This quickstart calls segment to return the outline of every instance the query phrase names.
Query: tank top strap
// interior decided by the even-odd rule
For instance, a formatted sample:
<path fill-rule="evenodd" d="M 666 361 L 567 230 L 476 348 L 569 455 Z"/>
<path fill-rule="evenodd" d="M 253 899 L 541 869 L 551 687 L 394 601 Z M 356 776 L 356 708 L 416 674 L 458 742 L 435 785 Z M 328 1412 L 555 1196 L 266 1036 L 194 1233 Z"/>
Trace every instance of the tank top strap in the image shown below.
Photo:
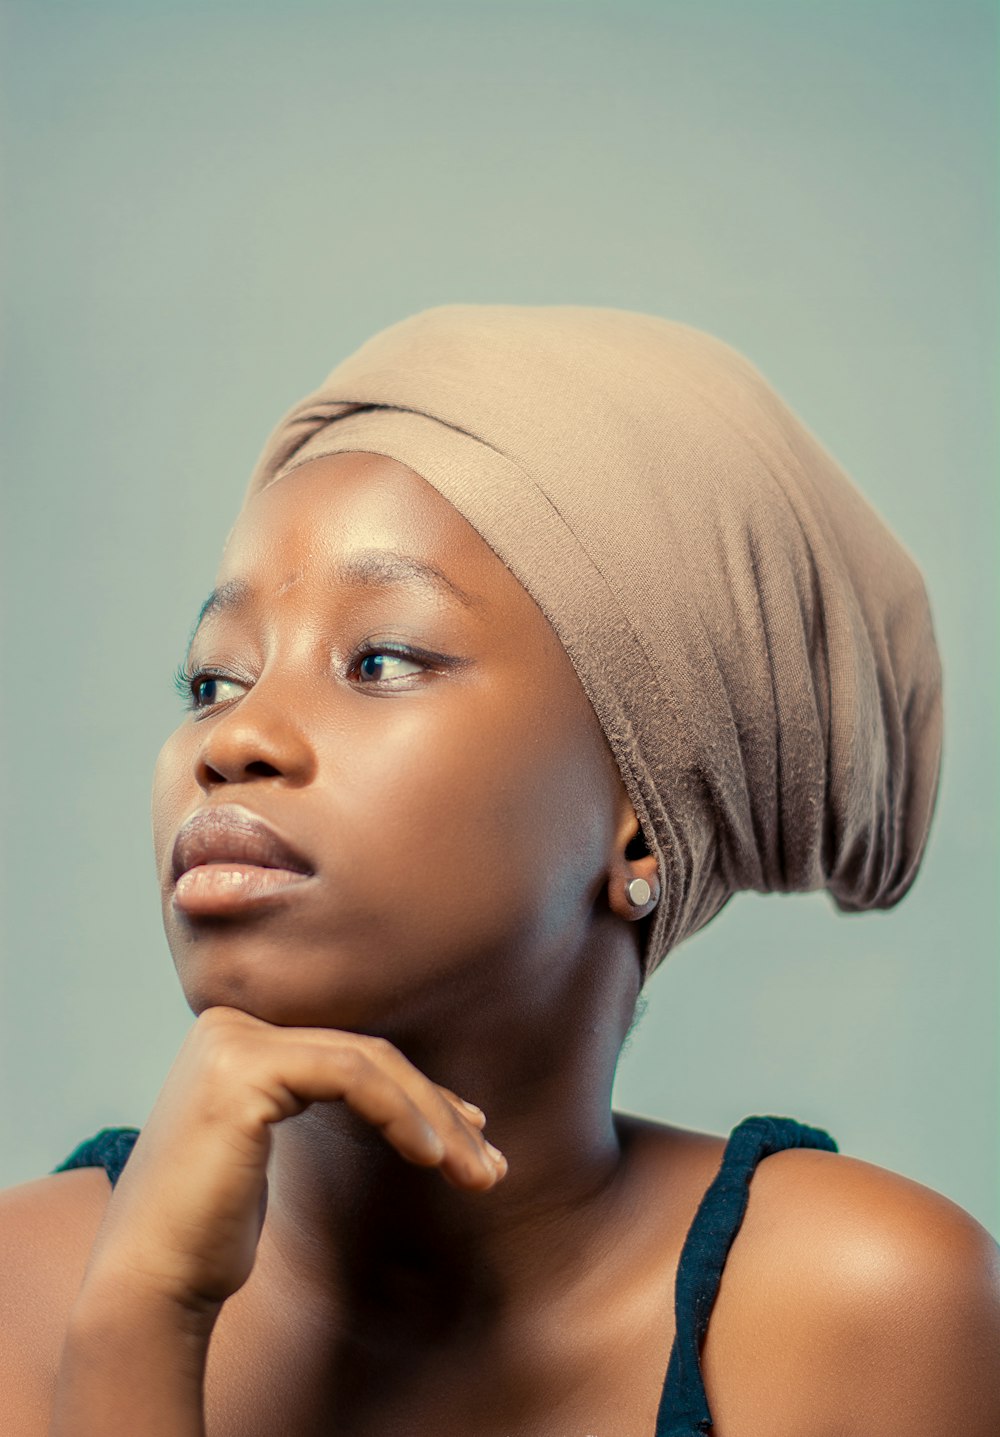
<path fill-rule="evenodd" d="M 129 1157 L 140 1130 L 132 1127 L 110 1127 L 101 1129 L 96 1135 L 81 1142 L 73 1151 L 52 1173 L 83 1167 L 99 1166 L 104 1168 L 113 1187 L 116 1183 Z"/>
<path fill-rule="evenodd" d="M 675 1281 L 676 1328 L 653 1437 L 691 1437 L 710 1432 L 713 1425 L 700 1369 L 700 1350 L 719 1287 L 726 1258 L 742 1222 L 748 1202 L 750 1182 L 758 1162 L 777 1151 L 799 1146 L 839 1152 L 836 1141 L 825 1131 L 786 1117 L 748 1116 L 731 1131 L 717 1175 L 704 1194 L 683 1245 Z"/>

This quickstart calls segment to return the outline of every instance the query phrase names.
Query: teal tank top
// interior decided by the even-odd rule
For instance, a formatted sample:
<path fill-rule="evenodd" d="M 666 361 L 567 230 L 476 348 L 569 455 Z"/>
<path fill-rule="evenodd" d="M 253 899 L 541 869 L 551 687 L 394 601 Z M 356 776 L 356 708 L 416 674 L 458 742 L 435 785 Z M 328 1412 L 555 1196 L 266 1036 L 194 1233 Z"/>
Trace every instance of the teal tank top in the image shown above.
<path fill-rule="evenodd" d="M 826 1132 L 786 1117 L 748 1116 L 733 1129 L 728 1139 L 717 1175 L 704 1194 L 684 1241 L 675 1280 L 675 1334 L 668 1362 L 655 1428 L 649 1437 L 703 1437 L 713 1426 L 701 1373 L 700 1353 L 728 1253 L 743 1220 L 748 1201 L 750 1182 L 758 1162 L 777 1151 L 794 1147 L 815 1148 L 838 1152 L 836 1141 Z M 113 1187 L 126 1163 L 140 1130 L 128 1127 L 105 1128 L 79 1145 L 53 1172 L 88 1166 L 103 1166 Z"/>

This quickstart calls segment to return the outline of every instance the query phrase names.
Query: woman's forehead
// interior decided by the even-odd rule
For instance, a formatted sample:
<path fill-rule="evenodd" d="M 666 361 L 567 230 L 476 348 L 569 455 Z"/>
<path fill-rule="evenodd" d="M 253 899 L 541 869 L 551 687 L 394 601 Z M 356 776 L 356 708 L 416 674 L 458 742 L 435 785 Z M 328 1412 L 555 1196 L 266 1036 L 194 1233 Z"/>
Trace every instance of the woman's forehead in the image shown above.
<path fill-rule="evenodd" d="M 387 530 L 413 529 L 422 537 L 432 538 L 438 531 L 453 536 L 469 526 L 453 505 L 419 474 L 398 461 L 383 455 L 350 451 L 310 459 L 270 483 L 246 502 L 236 524 L 254 523 L 264 528 L 308 523 L 335 531 L 351 524 L 383 525 Z M 473 529 L 470 537 L 479 539 Z"/>
<path fill-rule="evenodd" d="M 359 547 L 394 550 L 429 560 L 435 552 L 462 567 L 487 566 L 496 556 L 454 506 L 416 472 L 386 456 L 350 451 L 310 460 L 268 485 L 246 502 L 228 539 L 224 558 L 228 566 L 237 557 L 268 562 L 286 551 L 298 552 L 303 562 L 312 557 L 340 555 Z"/>
<path fill-rule="evenodd" d="M 482 615 L 514 610 L 548 628 L 548 623 L 524 588 L 467 519 L 422 476 L 398 461 L 379 454 L 349 451 L 308 460 L 247 499 L 227 540 L 218 576 L 219 587 L 242 581 L 281 592 L 292 585 L 322 575 L 357 584 L 388 585 L 394 582 L 422 584 Z"/>

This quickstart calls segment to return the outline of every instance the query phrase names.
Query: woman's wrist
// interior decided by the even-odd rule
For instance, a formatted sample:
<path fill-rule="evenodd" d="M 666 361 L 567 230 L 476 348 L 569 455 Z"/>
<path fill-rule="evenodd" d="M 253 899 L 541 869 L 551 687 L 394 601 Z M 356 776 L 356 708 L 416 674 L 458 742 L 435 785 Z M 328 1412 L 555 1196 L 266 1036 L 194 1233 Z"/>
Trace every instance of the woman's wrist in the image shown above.
<path fill-rule="evenodd" d="M 106 1276 L 85 1280 L 69 1319 L 58 1372 L 49 1437 L 136 1437 L 205 1437 L 204 1382 L 210 1338 L 218 1312 L 200 1311 L 126 1279 L 113 1281 Z"/>

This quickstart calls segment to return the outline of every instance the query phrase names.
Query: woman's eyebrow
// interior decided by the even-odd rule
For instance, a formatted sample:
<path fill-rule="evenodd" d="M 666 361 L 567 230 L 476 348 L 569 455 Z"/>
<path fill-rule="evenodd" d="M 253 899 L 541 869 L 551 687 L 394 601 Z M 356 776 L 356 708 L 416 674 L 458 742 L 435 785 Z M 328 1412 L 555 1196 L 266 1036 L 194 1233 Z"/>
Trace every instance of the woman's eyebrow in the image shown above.
<path fill-rule="evenodd" d="M 334 564 L 329 574 L 335 584 L 385 588 L 395 585 L 419 584 L 450 593 L 467 607 L 480 609 L 484 602 L 481 597 L 470 594 L 442 571 L 426 561 L 391 550 L 369 549 L 354 552 Z M 247 580 L 233 579 L 214 589 L 201 606 L 188 645 L 188 651 L 203 622 L 211 616 L 244 606 L 254 597 L 256 590 Z"/>

